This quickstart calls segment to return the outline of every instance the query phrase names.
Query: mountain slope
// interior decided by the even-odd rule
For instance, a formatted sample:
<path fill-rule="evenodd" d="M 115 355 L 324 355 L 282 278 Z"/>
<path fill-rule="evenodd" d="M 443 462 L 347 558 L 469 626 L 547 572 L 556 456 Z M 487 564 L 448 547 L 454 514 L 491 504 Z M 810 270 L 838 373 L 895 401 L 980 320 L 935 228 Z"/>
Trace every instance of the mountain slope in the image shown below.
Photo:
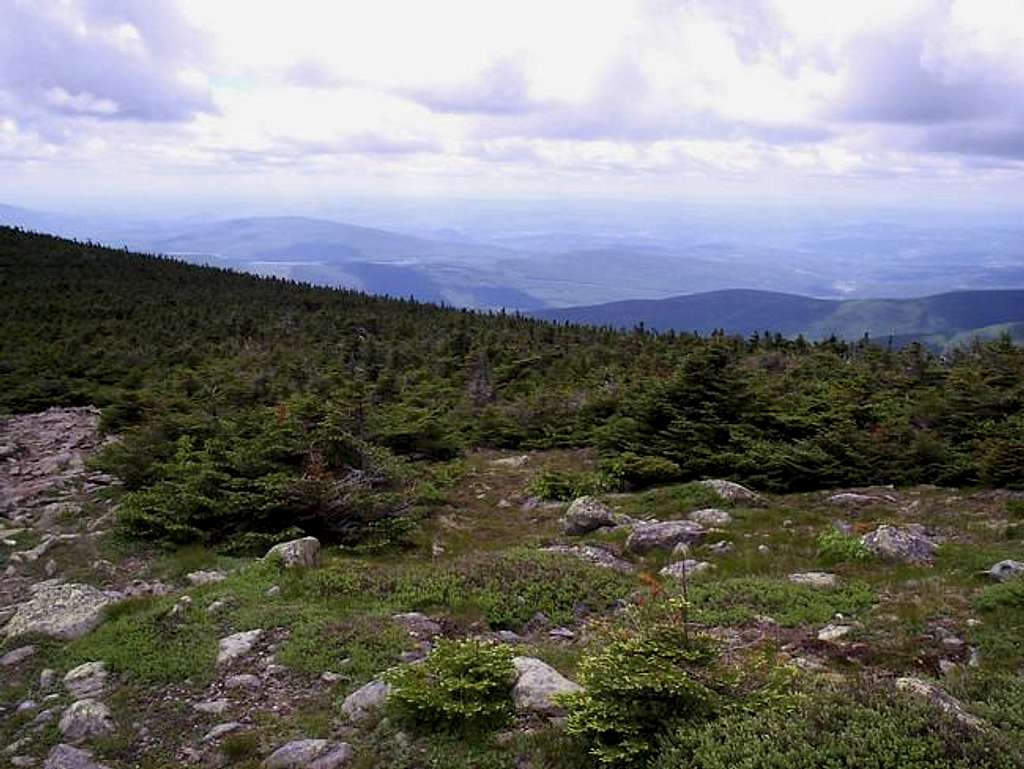
<path fill-rule="evenodd" d="M 824 300 L 783 293 L 746 290 L 726 290 L 648 301 L 628 301 L 592 306 L 539 311 L 535 315 L 546 319 L 630 329 L 641 324 L 653 330 L 695 331 L 703 333 L 722 328 L 728 333 L 748 335 L 769 330 L 788 336 L 802 334 L 811 340 L 833 336 L 857 340 L 866 334 L 875 339 L 893 335 L 902 339 L 927 338 L 934 344 L 973 334 L 998 325 L 1018 338 L 1024 317 L 1024 290 L 954 292 L 915 299 Z"/>

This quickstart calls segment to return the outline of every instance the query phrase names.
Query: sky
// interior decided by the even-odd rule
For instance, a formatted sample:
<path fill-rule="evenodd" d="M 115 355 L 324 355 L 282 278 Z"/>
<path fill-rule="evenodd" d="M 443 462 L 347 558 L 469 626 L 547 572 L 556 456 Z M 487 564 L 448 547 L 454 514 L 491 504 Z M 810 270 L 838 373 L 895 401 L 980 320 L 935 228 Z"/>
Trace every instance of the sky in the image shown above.
<path fill-rule="evenodd" d="M 297 207 L 334 196 L 790 201 L 807 205 L 830 201 L 1007 207 L 1024 197 L 1024 0 L 372 0 L 261 2 L 236 0 L 0 0 L 0 202 L 39 208 L 215 205 L 229 201 Z"/>

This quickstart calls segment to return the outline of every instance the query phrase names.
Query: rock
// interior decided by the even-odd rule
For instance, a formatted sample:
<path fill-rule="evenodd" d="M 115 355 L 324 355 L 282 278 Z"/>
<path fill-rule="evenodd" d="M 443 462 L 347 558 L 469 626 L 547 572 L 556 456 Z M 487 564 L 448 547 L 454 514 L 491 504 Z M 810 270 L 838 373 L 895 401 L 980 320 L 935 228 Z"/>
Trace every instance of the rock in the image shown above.
<path fill-rule="evenodd" d="M 936 545 L 924 535 L 922 526 L 897 527 L 889 525 L 881 525 L 877 529 L 862 536 L 860 541 L 868 550 L 879 558 L 910 563 L 928 564 L 934 560 Z"/>
<path fill-rule="evenodd" d="M 682 560 L 688 558 L 691 552 L 691 548 L 688 544 L 681 542 L 675 546 L 670 554 L 670 559 L 675 560 Z"/>
<path fill-rule="evenodd" d="M 213 742 L 218 740 L 224 736 L 237 730 L 242 728 L 242 724 L 238 722 L 227 722 L 216 725 L 205 734 L 203 738 L 203 742 Z"/>
<path fill-rule="evenodd" d="M 533 713 L 545 716 L 559 716 L 564 714 L 564 710 L 552 700 L 553 695 L 580 691 L 579 685 L 563 676 L 550 666 L 537 658 L 517 656 L 512 659 L 518 676 L 512 691 L 513 700 L 517 711 Z"/>
<path fill-rule="evenodd" d="M 440 624 L 423 613 L 417 612 L 394 614 L 391 619 L 403 627 L 413 638 L 422 640 L 433 638 L 442 634 L 442 628 Z"/>
<path fill-rule="evenodd" d="M 770 547 L 764 544 L 762 544 L 757 547 L 757 552 L 762 555 L 767 555 L 771 553 Z"/>
<path fill-rule="evenodd" d="M 72 747 L 66 744 L 59 744 L 51 748 L 42 769 L 111 769 L 106 765 L 97 763 L 90 752 Z"/>
<path fill-rule="evenodd" d="M 75 702 L 64 711 L 58 724 L 60 731 L 65 738 L 71 742 L 77 742 L 90 737 L 102 736 L 111 732 L 114 726 L 109 709 L 102 703 L 93 699 L 83 699 Z"/>
<path fill-rule="evenodd" d="M 280 595 L 282 589 L 277 585 L 273 585 L 265 591 L 265 596 L 269 598 L 274 598 Z"/>
<path fill-rule="evenodd" d="M 712 544 L 707 547 L 708 551 L 716 555 L 723 555 L 731 552 L 734 548 L 733 543 L 728 541 L 723 540 Z"/>
<path fill-rule="evenodd" d="M 737 483 L 720 479 L 700 480 L 700 485 L 709 488 L 725 500 L 733 504 L 754 507 L 767 506 L 768 502 L 763 496 Z"/>
<path fill-rule="evenodd" d="M 39 686 L 41 690 L 47 690 L 54 686 L 57 678 L 57 672 L 49 668 L 41 670 L 39 677 Z"/>
<path fill-rule="evenodd" d="M 192 707 L 198 712 L 208 714 L 219 715 L 224 713 L 228 709 L 230 704 L 228 700 L 224 699 L 207 701 L 194 703 Z"/>
<path fill-rule="evenodd" d="M 35 758 L 28 756 L 13 756 L 8 760 L 11 766 L 21 769 L 35 766 L 38 762 Z"/>
<path fill-rule="evenodd" d="M 36 654 L 36 647 L 32 645 L 25 645 L 12 650 L 0 657 L 0 666 L 7 667 L 17 665 Z"/>
<path fill-rule="evenodd" d="M 108 675 L 105 663 L 101 661 L 91 661 L 75 667 L 64 676 L 63 683 L 72 696 L 76 699 L 91 699 L 100 696 L 104 691 Z"/>
<path fill-rule="evenodd" d="M 571 546 L 558 545 L 541 548 L 545 552 L 561 553 L 572 556 L 601 567 L 611 569 L 620 573 L 631 573 L 635 571 L 635 567 L 632 563 L 616 557 L 603 548 L 587 545 L 577 545 Z"/>
<path fill-rule="evenodd" d="M 832 494 L 827 500 L 829 504 L 843 506 L 864 506 L 874 504 L 883 503 L 888 501 L 881 497 L 859 493 L 847 492 Z"/>
<path fill-rule="evenodd" d="M 321 546 L 319 540 L 314 537 L 305 537 L 276 545 L 270 549 L 264 557 L 266 559 L 280 559 L 287 568 L 299 567 L 306 568 L 314 568 L 320 566 L 320 554 Z"/>
<path fill-rule="evenodd" d="M 626 542 L 626 548 L 632 552 L 643 553 L 656 549 L 670 550 L 680 543 L 691 544 L 697 544 L 705 535 L 705 529 L 697 523 L 690 521 L 670 521 L 661 523 L 648 523 L 637 525 L 629 536 Z"/>
<path fill-rule="evenodd" d="M 47 577 L 54 577 L 57 573 L 59 569 L 57 562 L 53 558 L 49 558 L 44 566 L 44 572 Z"/>
<path fill-rule="evenodd" d="M 568 535 L 583 535 L 600 528 L 616 526 L 620 519 L 612 510 L 595 498 L 590 496 L 576 498 L 571 504 L 562 520 L 563 532 Z"/>
<path fill-rule="evenodd" d="M 694 559 L 686 559 L 671 564 L 662 568 L 659 572 L 662 576 L 679 579 L 695 576 L 715 568 L 711 563 L 704 561 L 698 561 Z"/>
<path fill-rule="evenodd" d="M 237 633 L 220 639 L 218 643 L 217 665 L 229 664 L 237 658 L 249 653 L 256 642 L 264 634 L 262 628 Z"/>
<path fill-rule="evenodd" d="M 304 739 L 286 743 L 273 752 L 261 765 L 267 769 L 304 769 L 313 761 L 327 750 L 329 742 L 323 739 Z"/>
<path fill-rule="evenodd" d="M 506 457 L 492 460 L 490 464 L 494 466 L 503 467 L 519 468 L 528 464 L 529 460 L 529 455 L 520 455 L 516 456 Z"/>
<path fill-rule="evenodd" d="M 65 584 L 47 584 L 34 591 L 30 600 L 18 606 L 16 612 L 3 629 L 8 638 L 30 633 L 37 633 L 63 639 L 71 639 L 82 637 L 101 623 L 103 609 L 115 601 L 112 597 L 89 585 L 69 583 Z"/>
<path fill-rule="evenodd" d="M 231 602 L 230 600 L 225 598 L 216 600 L 209 605 L 206 610 L 208 614 L 215 614 L 226 608 Z"/>
<path fill-rule="evenodd" d="M 369 682 L 346 697 L 341 706 L 341 711 L 350 721 L 357 722 L 364 720 L 380 709 L 384 705 L 391 693 L 391 685 L 381 680 L 376 679 Z"/>
<path fill-rule="evenodd" d="M 819 641 L 828 642 L 835 642 L 852 631 L 852 626 L 847 625 L 829 624 L 824 627 L 818 632 L 817 637 Z"/>
<path fill-rule="evenodd" d="M 993 579 L 1001 582 L 1024 575 L 1024 562 L 1012 560 L 1003 560 L 993 565 L 986 573 Z"/>
<path fill-rule="evenodd" d="M 308 765 L 307 769 L 338 769 L 344 766 L 350 762 L 353 756 L 353 748 L 347 743 L 342 742 L 337 744 Z"/>
<path fill-rule="evenodd" d="M 689 520 L 694 521 L 706 527 L 719 527 L 729 525 L 733 520 L 731 514 L 726 511 L 715 508 L 707 508 L 692 512 L 687 516 Z"/>
<path fill-rule="evenodd" d="M 228 575 L 224 572 L 219 570 L 199 570 L 188 574 L 184 577 L 192 586 L 200 586 L 218 583 L 226 579 Z"/>
<path fill-rule="evenodd" d="M 252 674 L 239 674 L 227 678 L 224 683 L 225 688 L 230 689 L 243 689 L 258 690 L 263 686 L 261 679 L 257 676 Z"/>
<path fill-rule="evenodd" d="M 20 714 L 36 710 L 38 708 L 38 704 L 33 700 L 25 700 L 17 705 L 15 712 Z"/>
<path fill-rule="evenodd" d="M 570 641 L 576 638 L 576 634 L 571 629 L 563 627 L 552 628 L 548 633 L 548 637 L 558 640 L 565 640 Z"/>
<path fill-rule="evenodd" d="M 904 677 L 896 680 L 896 689 L 926 701 L 934 705 L 967 726 L 981 729 L 985 723 L 979 718 L 969 713 L 964 707 L 961 702 L 936 685 L 922 679 L 914 677 Z"/>
<path fill-rule="evenodd" d="M 830 588 L 836 586 L 838 580 L 836 575 L 832 573 L 822 572 L 804 572 L 802 573 L 793 573 L 788 576 L 789 581 L 794 584 L 803 585 L 820 588 Z"/>

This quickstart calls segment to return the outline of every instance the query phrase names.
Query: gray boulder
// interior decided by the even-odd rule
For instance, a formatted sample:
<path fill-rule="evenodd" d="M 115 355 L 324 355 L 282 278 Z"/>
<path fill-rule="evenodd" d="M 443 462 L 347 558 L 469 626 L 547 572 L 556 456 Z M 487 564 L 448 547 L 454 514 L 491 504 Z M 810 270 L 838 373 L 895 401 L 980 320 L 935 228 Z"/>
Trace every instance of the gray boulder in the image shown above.
<path fill-rule="evenodd" d="M 276 545 L 267 552 L 264 559 L 280 559 L 287 568 L 299 567 L 306 568 L 314 568 L 320 566 L 320 554 L 321 546 L 319 540 L 314 537 L 305 537 Z"/>
<path fill-rule="evenodd" d="M 801 573 L 792 573 L 787 577 L 790 582 L 795 584 L 821 588 L 830 588 L 837 585 L 837 577 L 834 573 L 820 572 L 803 572 Z"/>
<path fill-rule="evenodd" d="M 692 512 L 687 516 L 689 520 L 694 521 L 706 527 L 720 527 L 730 524 L 733 520 L 731 514 L 726 511 L 715 508 L 707 508 Z"/>
<path fill-rule="evenodd" d="M 923 527 L 916 525 L 901 527 L 889 525 L 881 525 L 877 529 L 862 536 L 861 543 L 873 554 L 885 560 L 924 564 L 931 563 L 935 556 L 936 545 L 924 535 Z"/>
<path fill-rule="evenodd" d="M 341 713 L 354 722 L 359 722 L 371 716 L 385 704 L 392 691 L 390 684 L 378 679 L 374 679 L 352 693 L 346 697 L 341 706 Z"/>
<path fill-rule="evenodd" d="M 1024 562 L 1007 559 L 994 564 L 986 573 L 993 579 L 1000 582 L 1019 577 L 1024 576 Z"/>
<path fill-rule="evenodd" d="M 518 712 L 532 713 L 545 716 L 560 716 L 565 712 L 553 699 L 554 695 L 572 693 L 580 690 L 580 686 L 563 676 L 556 670 L 539 659 L 528 657 L 517 656 L 512 659 L 518 675 L 512 691 L 513 701 Z"/>
<path fill-rule="evenodd" d="M 587 545 L 580 545 L 570 546 L 558 545 L 543 548 L 542 551 L 570 555 L 598 566 L 616 571 L 620 573 L 631 573 L 635 571 L 635 567 L 632 563 L 616 557 L 603 548 Z"/>
<path fill-rule="evenodd" d="M 763 496 L 737 483 L 721 479 L 710 479 L 699 481 L 701 485 L 709 488 L 725 500 L 733 504 L 751 507 L 758 507 L 767 506 L 768 502 Z"/>
<path fill-rule="evenodd" d="M 958 721 L 972 728 L 980 728 L 984 727 L 984 721 L 970 713 L 965 709 L 962 703 L 935 684 L 916 677 L 904 677 L 896 680 L 896 686 L 897 690 L 930 703 L 953 717 Z"/>
<path fill-rule="evenodd" d="M 330 743 L 324 739 L 304 739 L 289 742 L 276 749 L 263 763 L 264 769 L 305 769 L 309 764 L 326 751 Z"/>
<path fill-rule="evenodd" d="M 87 738 L 105 735 L 111 732 L 114 727 L 113 721 L 109 710 L 103 703 L 93 699 L 84 699 L 75 702 L 65 710 L 60 719 L 58 726 L 62 736 L 71 742 L 78 742 Z"/>
<path fill-rule="evenodd" d="M 115 598 L 89 585 L 72 583 L 64 584 L 49 583 L 38 587 L 28 601 L 19 605 L 14 615 L 3 629 L 8 638 L 31 633 L 37 633 L 62 639 L 73 639 L 83 636 L 100 624 L 104 608 L 114 602 Z"/>
<path fill-rule="evenodd" d="M 225 580 L 228 576 L 225 572 L 218 570 L 200 570 L 186 574 L 186 579 L 192 586 L 200 586 L 212 584 Z"/>
<path fill-rule="evenodd" d="M 76 748 L 66 744 L 58 744 L 51 749 L 45 761 L 42 769 L 111 769 L 107 765 L 96 762 L 90 752 Z"/>
<path fill-rule="evenodd" d="M 12 650 L 0 657 L 0 666 L 4 667 L 8 667 L 17 665 L 33 656 L 36 652 L 36 647 L 32 645 L 25 645 Z"/>
<path fill-rule="evenodd" d="M 562 520 L 563 532 L 568 535 L 583 535 L 600 528 L 617 526 L 621 519 L 612 510 L 595 498 L 590 496 L 585 496 L 576 499 L 571 503 Z"/>
<path fill-rule="evenodd" d="M 692 521 L 669 521 L 669 522 L 641 524 L 635 527 L 626 542 L 627 549 L 636 553 L 645 553 L 653 549 L 672 550 L 677 544 L 684 543 L 690 545 L 698 543 L 702 540 L 706 533 L 705 529 L 700 525 Z"/>
<path fill-rule="evenodd" d="M 101 661 L 86 662 L 74 668 L 65 675 L 63 681 L 66 688 L 75 699 L 91 699 L 100 696 L 104 691 L 108 675 L 105 663 Z"/>
<path fill-rule="evenodd" d="M 686 559 L 684 560 L 675 562 L 662 568 L 659 573 L 663 576 L 678 579 L 695 576 L 709 571 L 714 568 L 713 564 L 705 561 L 700 561 L 693 559 Z"/>
<path fill-rule="evenodd" d="M 262 628 L 232 634 L 219 640 L 217 661 L 217 665 L 225 665 L 250 652 L 253 646 L 263 634 Z"/>

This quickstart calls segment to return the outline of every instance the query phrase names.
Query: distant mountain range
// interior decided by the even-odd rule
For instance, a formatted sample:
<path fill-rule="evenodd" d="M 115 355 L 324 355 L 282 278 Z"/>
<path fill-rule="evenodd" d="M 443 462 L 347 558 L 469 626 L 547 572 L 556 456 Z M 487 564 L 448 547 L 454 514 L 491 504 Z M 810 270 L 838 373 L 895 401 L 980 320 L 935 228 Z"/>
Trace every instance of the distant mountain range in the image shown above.
<path fill-rule="evenodd" d="M 727 333 L 748 335 L 770 331 L 793 337 L 801 334 L 808 339 L 838 338 L 858 339 L 867 334 L 876 341 L 886 341 L 891 336 L 897 345 L 916 339 L 937 348 L 962 342 L 976 336 L 990 338 L 1007 331 L 1015 339 L 1024 340 L 1024 290 L 959 291 L 912 299 L 825 300 L 783 293 L 739 289 L 706 292 L 660 300 L 632 300 L 589 306 L 536 311 L 534 315 L 545 319 L 619 328 L 632 328 L 641 324 L 652 330 L 708 333 L 723 328 Z"/>

